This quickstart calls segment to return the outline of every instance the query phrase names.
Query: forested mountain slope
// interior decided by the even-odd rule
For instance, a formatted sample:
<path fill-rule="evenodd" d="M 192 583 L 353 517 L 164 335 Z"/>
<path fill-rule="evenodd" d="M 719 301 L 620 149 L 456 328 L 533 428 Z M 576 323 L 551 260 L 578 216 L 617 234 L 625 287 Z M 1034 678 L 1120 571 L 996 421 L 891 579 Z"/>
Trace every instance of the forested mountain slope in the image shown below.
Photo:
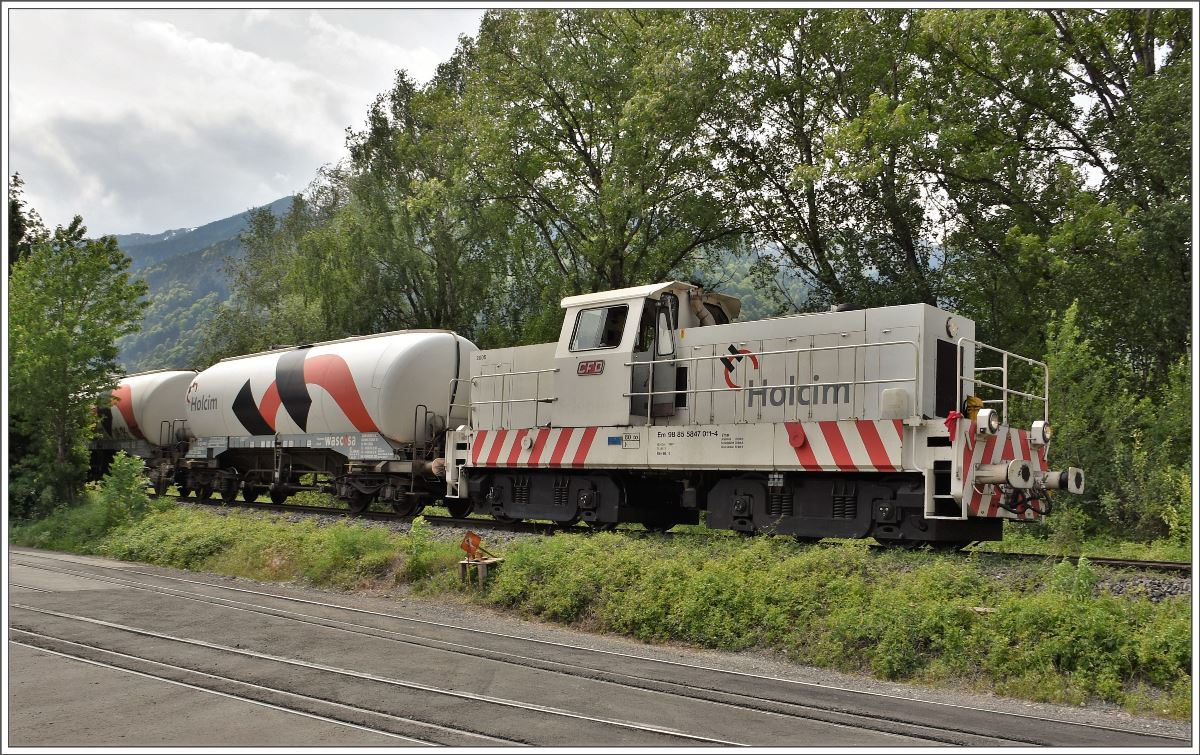
<path fill-rule="evenodd" d="M 194 347 L 202 327 L 220 304 L 228 299 L 230 291 L 226 270 L 226 258 L 239 258 L 245 253 L 238 237 L 247 227 L 248 211 L 192 229 L 176 229 L 157 234 L 117 235 L 118 244 L 132 260 L 136 271 L 149 285 L 151 303 L 144 316 L 141 331 L 120 340 L 121 360 L 129 373 L 162 368 L 192 366 Z M 284 197 L 262 208 L 281 216 L 290 206 L 292 197 Z"/>

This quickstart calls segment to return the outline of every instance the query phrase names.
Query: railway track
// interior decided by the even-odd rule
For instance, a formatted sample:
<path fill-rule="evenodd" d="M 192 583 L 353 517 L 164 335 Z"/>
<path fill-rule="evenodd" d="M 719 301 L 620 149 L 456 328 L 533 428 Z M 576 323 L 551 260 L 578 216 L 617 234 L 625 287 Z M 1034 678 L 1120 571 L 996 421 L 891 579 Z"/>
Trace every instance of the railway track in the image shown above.
<path fill-rule="evenodd" d="M 180 675 L 198 685 L 234 690 L 253 700 L 298 700 L 305 711 L 317 703 L 299 687 L 264 683 L 257 677 L 216 673 L 236 657 L 236 668 L 252 667 L 271 678 L 303 679 L 321 689 L 352 682 L 390 691 L 387 696 L 423 695 L 432 700 L 448 699 L 447 710 L 458 710 L 477 725 L 468 730 L 445 720 L 417 720 L 378 708 L 362 710 L 322 694 L 312 713 L 427 742 L 463 741 L 464 736 L 516 743 L 538 743 L 509 731 L 479 728 L 477 723 L 503 721 L 505 710 L 518 713 L 523 722 L 517 731 L 537 731 L 546 723 L 637 737 L 639 741 L 717 745 L 753 744 L 756 723 L 777 732 L 857 730 L 896 744 L 913 743 L 1007 746 L 1056 744 L 1064 736 L 1105 741 L 1135 732 L 1026 715 L 1001 714 L 990 710 L 843 689 L 549 641 L 308 598 L 290 594 L 142 570 L 66 560 L 51 555 L 16 552 L 19 567 L 105 583 L 146 596 L 137 600 L 159 604 L 158 613 L 118 619 L 96 616 L 97 611 L 58 605 L 17 605 L 19 642 L 146 672 L 148 664 L 156 674 Z M 444 666 L 464 661 L 487 680 L 506 674 L 532 675 L 582 692 L 572 700 L 591 700 L 582 710 L 564 698 L 560 707 L 516 697 L 498 697 L 405 677 L 396 666 L 362 670 L 343 659 L 297 655 L 284 648 L 257 648 L 223 637 L 186 637 L 153 619 L 179 600 L 195 606 L 186 611 L 250 617 L 236 620 L 249 627 L 268 621 L 287 637 L 316 630 L 338 647 L 358 647 L 369 642 L 381 658 L 422 658 L 424 666 Z M 607 714 L 598 701 L 633 697 L 644 698 L 657 710 L 710 710 L 709 716 L 746 724 L 735 735 L 683 729 Z M 198 676 L 194 665 L 164 664 L 163 652 L 173 659 L 194 656 L 207 670 Z M 361 699 L 381 700 L 378 692 Z"/>
<path fill-rule="evenodd" d="M 1116 568 L 1163 572 L 1188 576 L 1192 570 L 1192 564 L 1187 562 L 1154 561 L 1146 560 L 1108 558 L 1091 556 L 1086 556 L 1087 561 L 1094 565 Z M 978 551 L 984 555 L 1013 558 L 1019 560 L 1049 560 L 1060 561 L 1064 559 L 1077 564 L 1081 557 L 1044 554 L 1018 553 L 994 553 L 986 551 Z"/>
<path fill-rule="evenodd" d="M 406 521 L 412 518 L 391 512 L 370 510 L 357 514 L 345 509 L 329 507 L 237 501 L 229 502 L 213 499 L 203 501 L 193 498 L 174 496 L 176 501 L 217 507 L 232 506 L 257 510 L 367 519 L 377 521 Z M 459 528 L 483 528 L 492 530 L 536 534 L 551 534 L 559 532 L 588 533 L 596 530 L 581 524 L 564 525 L 551 522 L 522 521 L 506 522 L 489 518 L 459 518 L 424 514 L 426 521 L 436 526 Z M 1087 560 L 1094 565 L 1179 575 L 1190 576 L 1193 564 L 1185 562 L 1157 561 L 1086 556 Z M 965 551 L 963 553 L 977 553 L 989 557 L 1028 561 L 1047 560 L 1078 562 L 1079 556 L 1011 552 Z M 646 534 L 640 530 L 620 530 L 629 533 Z M 673 537 L 672 532 L 658 533 Z"/>

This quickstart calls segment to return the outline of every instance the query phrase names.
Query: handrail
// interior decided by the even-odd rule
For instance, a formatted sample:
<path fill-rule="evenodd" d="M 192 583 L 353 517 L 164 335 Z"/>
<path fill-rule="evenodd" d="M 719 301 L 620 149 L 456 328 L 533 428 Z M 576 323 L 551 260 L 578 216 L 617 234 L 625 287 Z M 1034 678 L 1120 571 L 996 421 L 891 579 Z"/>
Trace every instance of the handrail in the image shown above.
<path fill-rule="evenodd" d="M 472 399 L 467 407 L 470 413 L 475 412 L 477 407 L 482 406 L 500 405 L 500 424 L 504 425 L 504 416 L 506 408 L 511 411 L 511 404 L 534 403 L 534 416 L 533 425 L 538 425 L 538 404 L 557 402 L 557 397 L 541 397 L 540 392 L 541 375 L 545 373 L 556 373 L 561 370 L 556 367 L 542 369 L 491 373 L 474 376 L 469 379 L 472 386 Z M 535 383 L 534 398 L 507 398 L 508 383 L 504 378 L 536 374 Z M 477 385 L 476 381 L 491 378 L 500 378 L 500 391 L 501 397 L 497 400 L 475 400 L 474 396 Z"/>
<path fill-rule="evenodd" d="M 894 341 L 812 347 L 752 352 L 741 352 L 740 356 L 755 357 L 792 354 L 797 355 L 796 370 L 800 370 L 799 359 L 801 355 L 813 352 L 873 348 L 906 345 L 912 347 L 914 356 L 913 377 L 809 383 L 803 385 L 816 387 L 848 385 L 854 386 L 887 383 L 903 383 L 912 382 L 914 386 L 914 408 L 920 400 L 920 349 L 914 340 Z M 681 361 L 693 362 L 708 361 L 717 361 L 728 358 L 727 353 L 687 357 L 679 356 L 662 359 L 622 363 L 627 367 L 646 366 L 650 368 L 651 376 L 647 391 L 623 393 L 624 397 L 687 394 L 694 396 L 699 393 L 715 393 L 749 390 L 745 387 L 732 388 L 722 387 L 702 389 L 693 386 L 683 390 L 653 390 L 653 366 L 657 364 L 675 364 Z M 647 399 L 646 424 L 652 424 L 652 399 Z M 688 383 L 692 384 L 696 373 L 689 372 Z M 745 407 L 741 405 L 741 420 L 745 422 Z M 693 425 L 698 422 L 693 412 L 691 417 Z M 797 403 L 796 413 L 798 419 L 799 407 Z M 695 406 L 694 397 L 689 405 Z M 857 351 L 855 358 L 857 368 Z M 775 388 L 782 386 L 769 386 Z"/>
<path fill-rule="evenodd" d="M 982 386 L 1000 391 L 1001 397 L 984 403 L 1001 403 L 1002 411 L 1002 425 L 1008 425 L 1008 417 L 1009 395 L 1017 396 L 1033 401 L 1041 401 L 1043 405 L 1043 420 L 1049 422 L 1048 400 L 1049 392 L 1049 367 L 1043 362 L 1016 354 L 967 337 L 957 339 L 956 372 L 958 379 L 956 408 L 962 406 L 964 384 L 969 383 L 974 387 Z M 1001 365 L 997 367 L 975 367 L 973 373 L 996 371 L 1001 373 L 1001 384 L 990 383 L 973 376 L 969 377 L 963 375 L 963 345 L 969 343 L 974 345 L 976 350 L 985 349 L 1001 355 Z M 1029 394 L 1008 387 L 1010 357 L 1042 369 L 1044 395 Z"/>

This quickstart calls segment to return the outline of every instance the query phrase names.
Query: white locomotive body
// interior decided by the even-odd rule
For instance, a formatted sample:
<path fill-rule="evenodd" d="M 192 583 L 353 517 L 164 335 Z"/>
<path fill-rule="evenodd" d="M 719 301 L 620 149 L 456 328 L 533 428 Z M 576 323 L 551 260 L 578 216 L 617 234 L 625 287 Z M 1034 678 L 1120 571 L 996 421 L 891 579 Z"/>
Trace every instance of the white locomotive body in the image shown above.
<path fill-rule="evenodd" d="M 707 526 L 810 536 L 874 537 L 887 541 L 965 542 L 999 538 L 1002 519 L 1032 520 L 1048 511 L 1047 488 L 1082 489 L 1082 471 L 1054 472 L 1047 469 L 1048 416 L 1046 365 L 976 343 L 973 321 L 923 304 L 805 314 L 732 324 L 739 302 L 677 282 L 564 298 L 565 317 L 558 343 L 477 352 L 471 362 L 470 423 L 449 434 L 447 468 L 449 498 L 471 499 L 499 517 L 586 521 L 600 525 L 637 520 L 657 527 L 696 521 L 705 509 Z M 1039 373 L 1037 388 L 1009 386 L 1010 366 L 1020 363 Z M 1032 405 L 1039 422 L 1029 429 L 1009 425 L 1014 402 Z M 977 353 L 996 352 L 1001 367 L 975 367 Z"/>

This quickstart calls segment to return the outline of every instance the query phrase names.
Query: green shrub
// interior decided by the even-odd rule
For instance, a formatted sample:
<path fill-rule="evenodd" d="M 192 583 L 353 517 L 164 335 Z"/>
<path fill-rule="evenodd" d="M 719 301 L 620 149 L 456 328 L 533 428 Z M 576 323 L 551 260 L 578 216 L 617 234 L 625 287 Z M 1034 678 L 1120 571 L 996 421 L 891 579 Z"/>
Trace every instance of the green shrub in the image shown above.
<path fill-rule="evenodd" d="M 304 576 L 317 583 L 350 586 L 358 582 L 379 576 L 386 572 L 396 557 L 398 550 L 392 536 L 385 530 L 358 524 L 338 524 L 321 529 L 310 553 L 310 559 L 302 568 Z"/>
<path fill-rule="evenodd" d="M 108 470 L 103 477 L 97 498 L 114 525 L 132 519 L 139 519 L 150 510 L 150 499 L 148 493 L 143 460 L 120 451 L 115 456 Z"/>

